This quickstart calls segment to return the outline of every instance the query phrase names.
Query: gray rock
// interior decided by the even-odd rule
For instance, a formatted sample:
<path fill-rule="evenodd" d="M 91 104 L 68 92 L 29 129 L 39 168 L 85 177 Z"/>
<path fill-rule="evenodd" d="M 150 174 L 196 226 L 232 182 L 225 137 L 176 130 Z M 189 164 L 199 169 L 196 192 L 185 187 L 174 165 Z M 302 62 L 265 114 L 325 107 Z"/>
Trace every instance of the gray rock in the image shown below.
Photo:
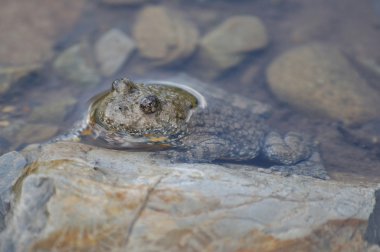
<path fill-rule="evenodd" d="M 10 187 L 14 184 L 14 183 L 17 179 L 20 174 L 20 173 L 26 164 L 25 158 L 22 155 L 15 151 L 13 151 L 8 153 L 1 156 L 0 159 L 0 178 L 1 176 L 0 185 L 0 195 L 1 195 L 11 188 Z"/>
<path fill-rule="evenodd" d="M 380 245 L 380 190 L 375 191 L 376 203 L 370 216 L 368 222 L 368 226 L 366 230 L 365 237 L 368 242 L 372 244 L 375 244 Z"/>
<path fill-rule="evenodd" d="M 346 58 L 340 51 L 333 47 L 321 44 L 314 43 L 292 49 L 279 56 L 269 67 L 267 71 L 267 77 L 270 87 L 275 95 L 281 100 L 286 102 L 301 110 L 308 112 L 312 112 L 346 122 L 350 123 L 364 121 L 375 117 L 379 115 L 378 109 L 380 98 L 379 93 L 368 85 Z"/>
<path fill-rule="evenodd" d="M 105 76 L 110 76 L 120 69 L 124 62 L 126 62 L 135 48 L 135 44 L 126 34 L 121 31 L 117 29 L 111 29 L 100 37 L 100 39 L 96 42 L 95 47 L 95 53 L 97 61 L 100 65 L 100 69 Z"/>
<path fill-rule="evenodd" d="M 10 205 L 11 197 L 10 193 L 11 189 L 15 184 L 26 164 L 26 160 L 22 155 L 15 151 L 2 155 L 0 158 L 0 218 L 0 231 L 4 229 L 5 225 L 5 217 L 9 209 Z"/>
<path fill-rule="evenodd" d="M 53 67 L 60 77 L 67 81 L 70 85 L 76 85 L 80 87 L 91 86 L 95 86 L 100 82 L 100 77 L 95 66 L 95 62 L 91 51 L 88 44 L 83 43 L 81 44 L 77 44 L 67 49 L 58 56 L 53 63 Z"/>
<path fill-rule="evenodd" d="M 18 207 L 13 214 L 14 221 L 12 226 L 7 229 L 7 231 L 13 238 L 2 240 L 0 247 L 3 251 L 27 251 L 28 245 L 34 240 L 34 234 L 42 233 L 40 232 L 47 227 L 46 226 L 48 217 L 47 214 L 46 204 L 54 193 L 54 184 L 52 179 L 41 176 L 30 176 L 23 181 L 23 186 L 20 193 L 22 196 L 20 202 L 18 202 Z"/>
<path fill-rule="evenodd" d="M 224 71 L 239 64 L 243 60 L 247 53 L 266 47 L 268 43 L 268 36 L 265 26 L 259 18 L 252 16 L 236 16 L 228 19 L 203 37 L 200 44 L 200 56 L 199 63 L 207 67 L 202 68 L 201 71 L 206 71 L 205 74 L 211 77 L 216 77 Z"/>
<path fill-rule="evenodd" d="M 198 31 L 194 25 L 182 17 L 179 13 L 174 10 L 170 10 L 163 7 L 155 6 L 150 6 L 144 8 L 138 15 L 137 19 L 133 28 L 133 36 L 137 44 L 140 54 L 144 57 L 153 61 L 154 64 L 163 65 L 171 63 L 185 58 L 191 55 L 195 50 L 198 40 Z"/>
<path fill-rule="evenodd" d="M 367 246 L 360 238 L 363 233 L 363 224 L 371 212 L 375 202 L 373 194 L 378 185 L 359 185 L 330 181 L 324 181 L 298 176 L 285 177 L 257 172 L 246 166 L 234 165 L 229 168 L 211 164 L 191 164 L 173 163 L 157 158 L 153 159 L 150 153 L 108 150 L 76 143 L 61 142 L 40 147 L 30 147 L 23 152 L 29 153 L 31 165 L 27 171 L 29 175 L 15 189 L 18 199 L 7 227 L 0 236 L 1 249 L 6 250 L 10 248 L 15 251 L 65 250 L 130 251 L 167 251 L 190 250 L 232 251 L 247 249 L 262 251 L 269 247 L 293 251 L 301 248 L 306 251 L 311 249 L 324 251 L 342 246 L 354 247 L 361 251 Z"/>

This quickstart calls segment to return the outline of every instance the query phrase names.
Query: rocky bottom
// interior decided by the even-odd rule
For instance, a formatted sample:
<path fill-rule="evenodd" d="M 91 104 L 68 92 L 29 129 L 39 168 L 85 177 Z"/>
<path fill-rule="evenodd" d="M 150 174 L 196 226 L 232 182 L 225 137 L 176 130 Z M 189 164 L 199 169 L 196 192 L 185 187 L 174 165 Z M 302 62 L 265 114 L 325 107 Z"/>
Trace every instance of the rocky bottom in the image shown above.
<path fill-rule="evenodd" d="M 27 147 L 21 154 L 13 152 L 20 162 L 13 163 L 13 167 L 26 167 L 18 181 L 12 173 L 1 186 L 1 196 L 4 205 L 2 221 L 4 225 L 0 238 L 0 251 L 233 251 L 328 251 L 379 251 L 377 247 L 368 245 L 364 239 L 368 218 L 375 204 L 374 192 L 377 185 L 363 185 L 321 180 L 298 176 L 285 177 L 256 171 L 246 166 L 237 166 L 233 169 L 211 164 L 172 164 L 165 160 L 152 159 L 150 153 L 108 150 L 76 143 L 60 143 Z M 4 165 L 4 157 L 10 159 L 8 154 L 0 157 L 0 173 L 12 169 L 12 165 Z M 8 190 L 13 185 L 12 195 Z"/>

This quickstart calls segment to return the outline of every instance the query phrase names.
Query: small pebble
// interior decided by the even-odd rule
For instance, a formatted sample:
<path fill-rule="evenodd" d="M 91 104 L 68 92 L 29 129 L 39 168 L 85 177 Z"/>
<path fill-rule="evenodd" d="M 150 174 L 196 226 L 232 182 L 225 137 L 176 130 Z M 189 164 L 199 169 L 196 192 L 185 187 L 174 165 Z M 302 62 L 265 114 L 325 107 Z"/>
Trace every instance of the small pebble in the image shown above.
<path fill-rule="evenodd" d="M 10 124 L 10 122 L 6 120 L 1 120 L 0 123 L 0 127 L 8 127 Z"/>
<path fill-rule="evenodd" d="M 2 110 L 3 113 L 11 113 L 15 112 L 16 108 L 15 106 L 5 106 Z"/>
<path fill-rule="evenodd" d="M 163 7 L 150 6 L 145 8 L 139 13 L 135 24 L 133 28 L 133 35 L 140 53 L 143 57 L 148 59 L 156 65 L 165 65 L 185 58 L 191 55 L 194 51 L 198 42 L 198 30 L 192 23 L 183 18 L 180 13 Z"/>

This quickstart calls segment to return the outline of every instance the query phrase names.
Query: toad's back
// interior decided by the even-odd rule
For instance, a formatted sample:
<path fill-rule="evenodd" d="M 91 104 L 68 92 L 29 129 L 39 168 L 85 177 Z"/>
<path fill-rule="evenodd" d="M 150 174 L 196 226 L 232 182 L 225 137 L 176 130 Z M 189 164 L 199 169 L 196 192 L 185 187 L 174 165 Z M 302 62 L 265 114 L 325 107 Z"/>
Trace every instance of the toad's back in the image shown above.
<path fill-rule="evenodd" d="M 208 98 L 207 101 L 208 105 L 206 108 L 197 110 L 192 116 L 188 124 L 188 134 L 182 141 L 184 145 L 205 144 L 205 149 L 212 142 L 225 146 L 224 147 L 223 159 L 243 160 L 252 159 L 258 155 L 265 136 L 268 131 L 263 123 L 261 118 L 247 109 L 241 109 L 231 105 L 222 100 L 218 99 Z M 220 150 L 223 148 L 217 148 Z"/>

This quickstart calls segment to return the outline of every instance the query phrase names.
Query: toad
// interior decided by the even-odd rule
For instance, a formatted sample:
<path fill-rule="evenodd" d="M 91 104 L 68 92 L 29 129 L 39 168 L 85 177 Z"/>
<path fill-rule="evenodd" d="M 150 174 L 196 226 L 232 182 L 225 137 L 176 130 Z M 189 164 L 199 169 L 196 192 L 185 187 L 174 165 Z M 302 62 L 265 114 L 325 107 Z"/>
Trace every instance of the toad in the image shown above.
<path fill-rule="evenodd" d="M 294 132 L 289 132 L 283 136 L 267 126 L 264 119 L 247 109 L 243 109 L 232 105 L 224 99 L 212 97 L 204 97 L 192 88 L 180 85 L 169 85 L 158 82 L 142 83 L 135 83 L 127 78 L 113 81 L 111 89 L 95 97 L 92 101 L 85 124 L 79 134 L 80 138 L 95 141 L 108 148 L 125 149 L 152 148 L 160 154 L 169 157 L 172 161 L 195 162 L 258 162 L 265 165 L 271 171 L 276 171 L 288 175 L 294 174 L 310 176 L 324 179 L 328 178 L 315 145 L 304 135 Z"/>

